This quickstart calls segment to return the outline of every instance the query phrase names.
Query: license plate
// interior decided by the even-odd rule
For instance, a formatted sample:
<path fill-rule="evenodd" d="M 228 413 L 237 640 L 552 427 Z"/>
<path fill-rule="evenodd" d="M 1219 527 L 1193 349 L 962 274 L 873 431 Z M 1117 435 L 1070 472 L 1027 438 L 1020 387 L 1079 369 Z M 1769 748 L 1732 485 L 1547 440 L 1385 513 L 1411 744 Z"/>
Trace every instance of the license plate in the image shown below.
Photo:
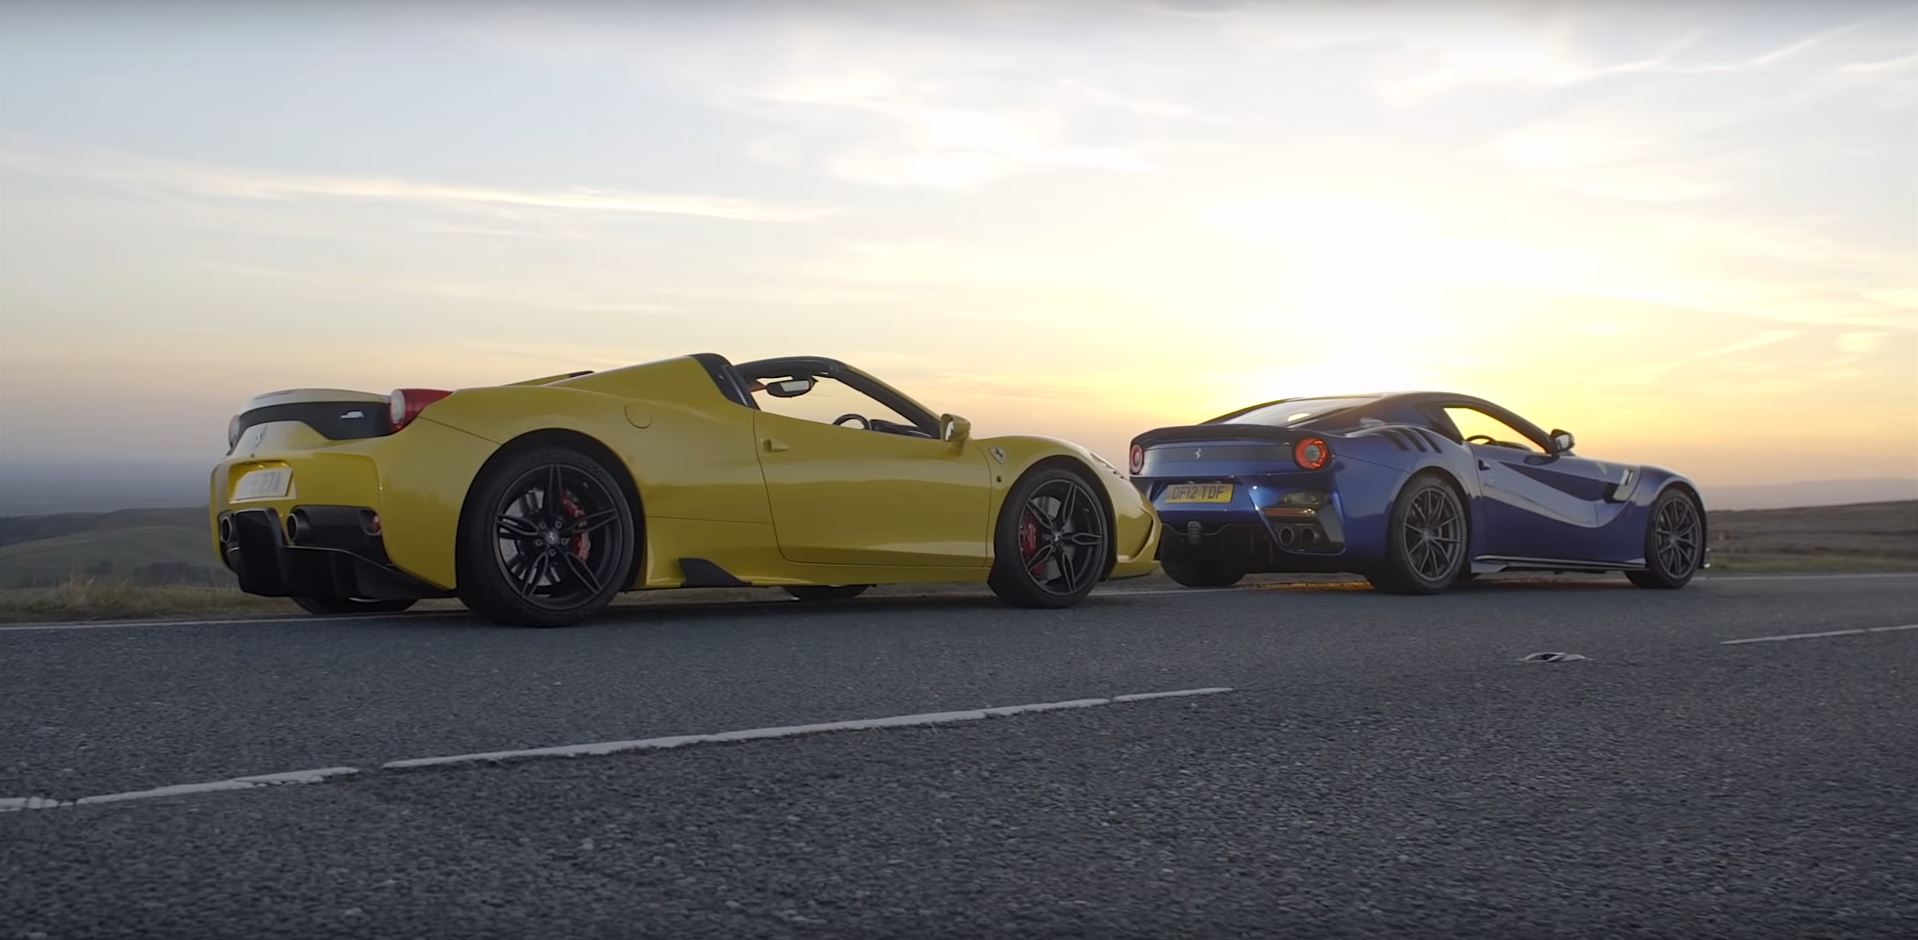
<path fill-rule="evenodd" d="M 292 472 L 290 468 L 269 468 L 253 470 L 243 475 L 235 484 L 231 499 L 235 501 L 279 498 L 287 496 L 290 490 Z"/>
<path fill-rule="evenodd" d="M 1163 493 L 1163 501 L 1169 503 L 1229 503 L 1233 497 L 1233 484 L 1201 483 L 1189 483 L 1169 485 Z"/>

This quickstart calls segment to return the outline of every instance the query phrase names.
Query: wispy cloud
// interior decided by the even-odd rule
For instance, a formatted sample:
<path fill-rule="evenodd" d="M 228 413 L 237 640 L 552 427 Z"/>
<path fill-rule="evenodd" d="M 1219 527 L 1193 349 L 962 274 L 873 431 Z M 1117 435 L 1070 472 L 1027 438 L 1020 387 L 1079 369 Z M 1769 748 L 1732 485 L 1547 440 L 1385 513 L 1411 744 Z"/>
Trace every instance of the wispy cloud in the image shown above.
<path fill-rule="evenodd" d="M 864 118 L 867 123 L 852 132 L 853 141 L 827 158 L 828 169 L 841 179 L 874 185 L 973 188 L 1013 176 L 1040 171 L 1068 169 L 1140 174 L 1153 170 L 1151 161 L 1128 148 L 1080 140 L 1063 117 L 1067 109 L 998 101 L 977 105 L 955 103 L 936 85 L 869 65 L 825 73 L 801 73 L 771 80 L 748 93 L 750 101 L 787 108 L 847 113 Z M 1127 101 L 1128 110 L 1153 107 L 1177 110 L 1171 103 Z"/>
<path fill-rule="evenodd" d="M 527 209 L 598 213 L 682 216 L 746 222 L 803 222 L 830 216 L 832 210 L 730 197 L 698 196 L 586 187 L 531 189 L 430 182 L 399 178 L 306 173 L 156 160 L 116 154 L 59 154 L 13 150 L 0 153 L 0 170 L 66 177 L 208 197 L 244 200 L 324 199 L 502 210 Z"/>

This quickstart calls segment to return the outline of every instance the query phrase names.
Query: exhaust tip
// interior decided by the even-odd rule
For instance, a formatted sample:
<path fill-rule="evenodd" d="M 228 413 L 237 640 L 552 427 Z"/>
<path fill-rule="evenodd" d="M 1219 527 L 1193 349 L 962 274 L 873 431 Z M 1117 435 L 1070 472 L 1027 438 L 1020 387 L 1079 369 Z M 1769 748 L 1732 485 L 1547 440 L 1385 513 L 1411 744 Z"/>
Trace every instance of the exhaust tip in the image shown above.
<path fill-rule="evenodd" d="M 1293 527 L 1288 526 L 1279 528 L 1276 536 L 1281 547 L 1291 547 L 1297 542 L 1297 532 Z"/>
<path fill-rule="evenodd" d="M 286 532 L 289 542 L 296 544 L 303 542 L 310 533 L 311 526 L 303 510 L 296 510 L 288 516 L 285 525 Z"/>
<path fill-rule="evenodd" d="M 1301 531 L 1300 537 L 1300 544 L 1307 547 L 1315 546 L 1319 541 L 1319 535 L 1317 531 L 1313 529 L 1307 528 Z"/>
<path fill-rule="evenodd" d="M 230 543 L 233 539 L 233 524 L 230 516 L 224 516 L 218 517 L 217 526 L 217 533 L 219 541 L 223 543 Z"/>

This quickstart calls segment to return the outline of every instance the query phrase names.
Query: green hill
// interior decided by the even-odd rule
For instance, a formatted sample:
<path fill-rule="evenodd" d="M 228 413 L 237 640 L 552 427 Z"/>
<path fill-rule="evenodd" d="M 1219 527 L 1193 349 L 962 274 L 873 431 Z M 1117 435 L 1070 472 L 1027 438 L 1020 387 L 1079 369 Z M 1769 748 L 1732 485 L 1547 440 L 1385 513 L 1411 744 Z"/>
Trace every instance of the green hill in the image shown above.
<path fill-rule="evenodd" d="M 108 513 L 64 513 L 55 515 L 0 517 L 0 589 L 49 585 L 78 574 L 148 583 L 231 583 L 231 576 L 213 555 L 206 511 L 198 508 L 126 510 Z"/>

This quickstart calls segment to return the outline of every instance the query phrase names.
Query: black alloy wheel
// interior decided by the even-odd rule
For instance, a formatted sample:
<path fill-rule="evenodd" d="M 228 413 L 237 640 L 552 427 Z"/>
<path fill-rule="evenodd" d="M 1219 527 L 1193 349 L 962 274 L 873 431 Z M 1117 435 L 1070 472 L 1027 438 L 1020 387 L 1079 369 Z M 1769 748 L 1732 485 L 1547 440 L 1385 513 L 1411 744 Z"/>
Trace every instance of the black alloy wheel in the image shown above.
<path fill-rule="evenodd" d="M 538 626 L 556 626 L 574 624 L 598 611 L 626 585 L 635 549 L 633 514 L 622 491 L 606 470 L 590 458 L 571 450 L 544 449 L 521 454 L 485 475 L 474 494 L 465 526 L 459 594 L 472 610 L 497 622 Z"/>
<path fill-rule="evenodd" d="M 1667 489 L 1654 504 L 1647 536 L 1645 570 L 1628 572 L 1628 579 L 1642 587 L 1660 589 L 1677 589 L 1688 583 L 1699 570 L 1703 556 L 1704 530 L 1702 517 L 1695 502 L 1681 490 Z"/>
<path fill-rule="evenodd" d="M 1389 524 L 1387 557 L 1382 567 L 1366 576 L 1378 589 L 1392 593 L 1429 594 L 1440 592 L 1453 584 L 1467 567 L 1468 525 L 1463 502 L 1452 487 L 1435 475 L 1422 475 L 1409 482 L 1396 500 Z"/>
<path fill-rule="evenodd" d="M 1083 476 L 1062 468 L 1049 468 L 1029 474 L 1015 485 L 1003 508 L 995 537 L 995 563 L 988 583 L 1001 598 L 1017 607 L 1058 608 L 1078 603 L 1104 576 L 1111 558 L 1106 509 Z"/>

